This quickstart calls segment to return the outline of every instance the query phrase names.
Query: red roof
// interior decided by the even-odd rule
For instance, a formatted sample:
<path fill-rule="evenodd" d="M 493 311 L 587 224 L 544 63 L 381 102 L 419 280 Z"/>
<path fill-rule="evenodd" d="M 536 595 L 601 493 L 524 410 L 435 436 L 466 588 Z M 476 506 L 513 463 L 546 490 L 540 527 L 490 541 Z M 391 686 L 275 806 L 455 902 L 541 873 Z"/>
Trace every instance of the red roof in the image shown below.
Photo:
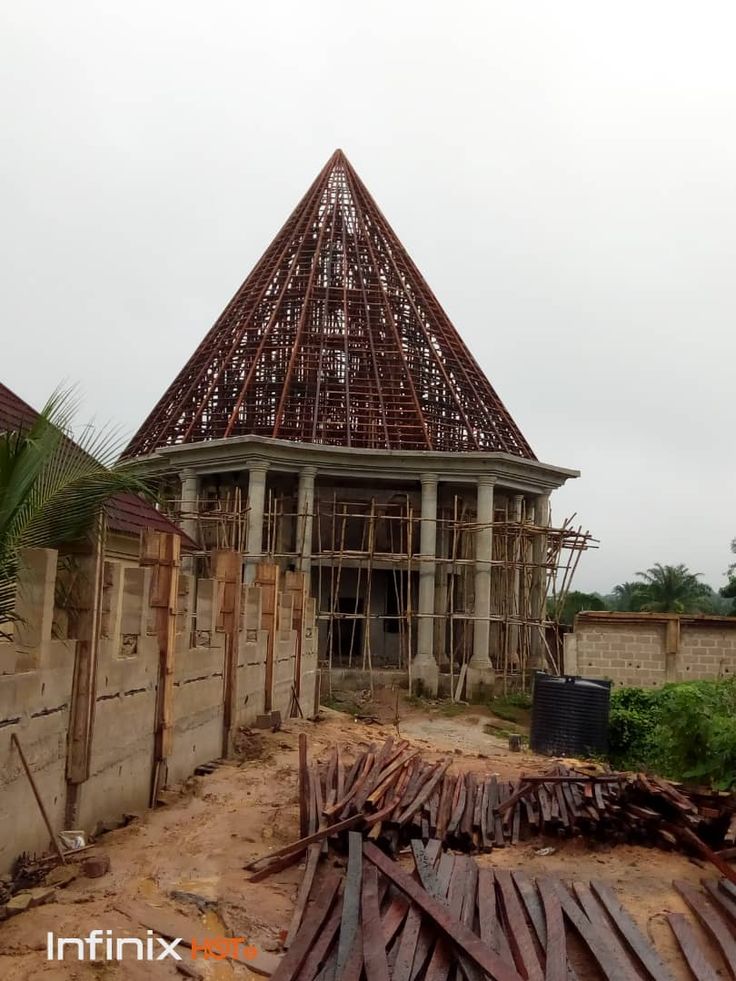
<path fill-rule="evenodd" d="M 141 531 L 149 529 L 181 535 L 183 549 L 196 549 L 196 544 L 178 526 L 148 502 L 133 493 L 120 493 L 111 499 L 106 509 L 109 529 L 116 532 L 139 535 Z M 16 430 L 32 425 L 39 413 L 0 382 L 0 431 Z"/>
<path fill-rule="evenodd" d="M 421 450 L 445 452 L 501 452 L 535 460 L 532 449 L 343 152 L 336 151 L 206 337 L 156 405 L 125 451 L 127 456 L 146 455 L 161 447 L 251 434 L 300 442 L 389 450 Z"/>

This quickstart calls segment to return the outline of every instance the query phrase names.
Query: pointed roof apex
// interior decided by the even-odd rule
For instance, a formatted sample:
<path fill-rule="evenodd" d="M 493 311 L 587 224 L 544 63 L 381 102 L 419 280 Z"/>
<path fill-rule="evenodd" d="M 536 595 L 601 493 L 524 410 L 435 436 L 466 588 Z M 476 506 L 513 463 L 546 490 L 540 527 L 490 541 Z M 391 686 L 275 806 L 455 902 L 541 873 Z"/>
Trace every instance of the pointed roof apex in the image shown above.
<path fill-rule="evenodd" d="M 341 149 L 337 148 L 228 306 L 138 431 L 127 450 L 127 455 L 145 455 L 162 446 L 252 434 L 299 442 L 391 450 L 418 450 L 450 452 L 499 451 L 534 460 L 534 453 Z"/>

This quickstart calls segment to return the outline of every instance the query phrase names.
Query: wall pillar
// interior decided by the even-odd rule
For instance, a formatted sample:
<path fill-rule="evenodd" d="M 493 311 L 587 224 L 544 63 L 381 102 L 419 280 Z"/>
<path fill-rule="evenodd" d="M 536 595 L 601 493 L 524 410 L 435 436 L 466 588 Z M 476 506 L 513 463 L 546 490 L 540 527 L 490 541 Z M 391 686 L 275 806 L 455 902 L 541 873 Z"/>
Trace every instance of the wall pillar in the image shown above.
<path fill-rule="evenodd" d="M 518 621 L 521 617 L 523 608 L 521 597 L 521 566 L 524 559 L 521 535 L 520 531 L 515 540 L 513 560 L 514 564 L 512 571 L 510 584 L 511 596 L 511 615 L 514 622 L 508 623 L 509 638 L 507 647 L 510 665 L 520 662 L 520 625 Z M 521 526 L 523 511 L 523 494 L 514 495 L 511 516 L 513 521 Z"/>
<path fill-rule="evenodd" d="M 546 644 L 544 634 L 544 622 L 547 618 L 545 609 L 547 585 L 547 570 L 546 566 L 547 550 L 547 535 L 537 529 L 549 528 L 549 493 L 536 496 L 534 508 L 534 524 L 537 530 L 534 536 L 532 548 L 532 561 L 531 620 L 539 622 L 533 624 L 531 630 L 530 661 L 528 668 L 532 670 L 544 668 Z"/>
<path fill-rule="evenodd" d="M 438 479 L 436 474 L 423 474 L 420 479 L 422 492 L 421 499 L 419 578 L 417 643 L 417 653 L 412 663 L 412 680 L 420 682 L 425 693 L 433 695 L 437 695 L 439 669 L 434 653 L 434 614 L 437 526 L 437 501 Z"/>
<path fill-rule="evenodd" d="M 488 476 L 478 477 L 476 520 L 478 527 L 475 537 L 475 566 L 474 589 L 475 595 L 473 637 L 473 654 L 468 664 L 466 686 L 469 699 L 479 692 L 480 687 L 492 688 L 495 680 L 495 674 L 490 657 L 491 582 L 494 502 L 494 492 L 495 478 Z"/>
<path fill-rule="evenodd" d="M 295 550 L 298 556 L 298 568 L 308 576 L 311 571 L 313 526 L 315 493 L 315 479 L 317 471 L 316 467 L 310 466 L 302 468 L 299 477 L 297 508 L 296 537 L 296 546 Z"/>
<path fill-rule="evenodd" d="M 267 472 L 269 464 L 265 461 L 253 461 L 248 466 L 249 474 L 248 497 L 248 518 L 246 544 L 245 584 L 250 584 L 255 580 L 256 567 L 262 559 L 263 553 L 263 529 L 266 483 Z"/>
<path fill-rule="evenodd" d="M 179 525 L 184 533 L 194 541 L 198 541 L 198 524 L 195 516 L 198 510 L 199 482 L 198 476 L 193 469 L 183 469 L 179 474 L 181 484 L 179 512 L 181 516 Z"/>

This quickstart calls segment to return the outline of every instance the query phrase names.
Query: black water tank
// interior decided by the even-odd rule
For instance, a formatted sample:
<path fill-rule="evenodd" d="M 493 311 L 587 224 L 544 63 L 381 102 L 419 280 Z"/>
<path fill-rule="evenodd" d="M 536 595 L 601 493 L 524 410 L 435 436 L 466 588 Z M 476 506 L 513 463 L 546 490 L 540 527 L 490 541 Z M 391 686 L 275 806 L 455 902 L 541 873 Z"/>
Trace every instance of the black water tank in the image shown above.
<path fill-rule="evenodd" d="M 530 743 L 532 750 L 541 754 L 578 757 L 603 756 L 607 754 L 611 681 L 596 680 L 570 676 L 554 676 L 536 671 L 534 679 L 533 705 Z"/>

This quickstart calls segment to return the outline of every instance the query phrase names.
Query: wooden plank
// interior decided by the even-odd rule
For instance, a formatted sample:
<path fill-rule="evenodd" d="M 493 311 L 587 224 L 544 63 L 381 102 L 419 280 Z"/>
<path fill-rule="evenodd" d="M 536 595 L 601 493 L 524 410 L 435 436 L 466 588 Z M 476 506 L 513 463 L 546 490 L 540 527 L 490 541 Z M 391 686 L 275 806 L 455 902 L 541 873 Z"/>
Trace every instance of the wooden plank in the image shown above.
<path fill-rule="evenodd" d="M 309 833 L 309 809 L 307 747 L 307 735 L 300 732 L 298 740 L 298 783 L 299 805 L 300 833 L 300 838 L 305 838 Z"/>
<path fill-rule="evenodd" d="M 690 828 L 680 826 L 666 825 L 665 829 L 689 844 L 702 856 L 711 862 L 725 878 L 736 884 L 736 870 L 727 862 L 705 844 Z"/>
<path fill-rule="evenodd" d="M 482 849 L 486 852 L 490 852 L 493 844 L 490 832 L 492 821 L 492 809 L 489 804 L 490 777 L 483 782 L 480 824 L 480 836 Z"/>
<path fill-rule="evenodd" d="M 700 944 L 697 936 L 690 923 L 683 914 L 670 912 L 666 914 L 670 926 L 680 949 L 692 974 L 696 981 L 721 981 L 720 976 L 712 966 Z"/>
<path fill-rule="evenodd" d="M 419 750 L 415 750 L 407 755 L 403 753 L 384 769 L 380 776 L 380 780 L 366 797 L 366 803 L 375 806 L 386 791 L 390 787 L 395 783 L 399 776 L 402 769 L 407 766 L 408 762 L 419 754 Z M 356 807 L 358 798 L 356 796 Z"/>
<path fill-rule="evenodd" d="M 300 930 L 294 942 L 284 955 L 279 965 L 273 973 L 271 981 L 295 981 L 325 921 L 329 915 L 340 883 L 339 876 L 332 874 L 322 880 L 318 898 L 308 909 Z"/>
<path fill-rule="evenodd" d="M 598 930 L 600 936 L 604 939 L 612 954 L 622 969 L 630 974 L 636 970 L 634 961 L 618 935 L 614 931 L 602 907 L 593 895 L 588 885 L 578 881 L 572 883 L 573 890 L 581 907 L 594 927 Z"/>
<path fill-rule="evenodd" d="M 701 925 L 712 938 L 720 949 L 732 977 L 736 977 L 736 941 L 727 924 L 714 905 L 706 899 L 704 895 L 688 883 L 682 880 L 674 880 L 673 886 L 696 916 Z"/>
<path fill-rule="evenodd" d="M 495 869 L 495 878 L 500 891 L 507 927 L 507 935 L 517 968 L 522 975 L 530 981 L 544 981 L 544 972 L 540 963 L 533 937 L 529 928 L 509 871 L 505 869 Z"/>
<path fill-rule="evenodd" d="M 545 981 L 567 981 L 568 975 L 567 954 L 564 921 L 559 896 L 556 891 L 545 877 L 539 877 L 537 881 L 544 911 L 545 924 L 544 931 L 546 939 L 545 948 L 546 952 Z"/>
<path fill-rule="evenodd" d="M 531 879 L 524 870 L 517 870 L 511 873 L 535 932 L 537 939 L 542 950 L 546 950 L 547 944 L 547 931 L 545 910 L 537 887 L 541 877 L 537 877 L 537 886 Z M 568 960 L 566 969 L 568 981 L 578 981 L 576 973 Z"/>
<path fill-rule="evenodd" d="M 600 969 L 607 981 L 631 981 L 631 972 L 622 969 L 614 955 L 605 937 L 601 936 L 598 930 L 590 921 L 560 882 L 549 879 L 550 883 L 558 894 L 563 912 L 566 918 L 574 928 L 597 962 Z"/>
<path fill-rule="evenodd" d="M 356 814 L 342 821 L 318 830 L 314 833 L 285 845 L 269 854 L 259 856 L 243 866 L 244 870 L 249 871 L 264 863 L 269 863 L 275 859 L 291 855 L 297 858 L 309 845 L 323 840 L 324 838 L 355 827 L 365 820 L 365 814 Z"/>
<path fill-rule="evenodd" d="M 287 950 L 295 938 L 301 924 L 307 902 L 314 882 L 315 875 L 321 852 L 321 846 L 318 842 L 308 847 L 308 855 L 303 878 L 298 891 L 293 914 L 283 946 Z"/>
<path fill-rule="evenodd" d="M 481 939 L 491 947 L 506 962 L 513 963 L 513 956 L 500 920 L 497 909 L 494 874 L 491 868 L 480 868 L 478 878 L 478 893 L 477 897 L 478 913 Z"/>
<path fill-rule="evenodd" d="M 398 953 L 394 963 L 392 975 L 393 981 L 409 981 L 418 941 L 421 925 L 421 914 L 415 906 L 410 907 L 398 946 Z"/>
<path fill-rule="evenodd" d="M 344 887 L 343 906 L 337 957 L 337 977 L 341 976 L 356 941 L 356 935 L 360 919 L 360 910 L 362 883 L 363 860 L 362 855 L 362 836 L 355 832 L 350 832 L 348 839 L 348 861 Z"/>
<path fill-rule="evenodd" d="M 462 898 L 461 920 L 470 930 L 474 931 L 475 923 L 479 870 L 477 863 L 473 860 L 467 859 L 468 868 L 464 894 Z M 476 966 L 463 954 L 459 955 L 461 969 L 467 981 L 480 981 L 484 977 Z"/>
<path fill-rule="evenodd" d="M 389 737 L 376 753 L 372 769 L 368 778 L 354 797 L 353 806 L 358 810 L 363 809 L 367 798 L 384 778 L 384 770 L 388 764 L 395 761 L 391 756 L 393 745 L 393 737 Z M 396 754 L 400 756 L 402 749 Z"/>
<path fill-rule="evenodd" d="M 591 888 L 602 904 L 625 940 L 629 948 L 653 981 L 673 981 L 672 975 L 648 939 L 642 932 L 628 912 L 624 909 L 615 893 L 608 885 L 598 880 L 591 880 L 590 884 Z"/>
<path fill-rule="evenodd" d="M 446 937 L 440 936 L 438 938 L 425 975 L 425 981 L 446 981 L 456 957 L 463 964 L 463 953 L 454 951 L 453 946 Z M 451 914 L 461 920 L 464 901 L 467 890 L 469 865 L 469 859 L 465 856 L 458 856 L 455 860 L 450 881 L 446 906 Z"/>
<path fill-rule="evenodd" d="M 384 945 L 387 949 L 403 924 L 409 909 L 410 905 L 406 898 L 399 894 L 392 898 L 386 911 L 382 917 L 382 928 Z"/>
<path fill-rule="evenodd" d="M 344 796 L 345 780 L 345 766 L 340 745 L 336 744 L 337 761 L 336 764 L 336 795 L 335 800 L 339 800 Z"/>
<path fill-rule="evenodd" d="M 516 803 L 526 797 L 533 793 L 534 789 L 533 785 L 524 778 L 522 778 L 521 785 L 517 791 L 509 796 L 504 802 L 497 807 L 497 813 L 502 814 Z"/>
<path fill-rule="evenodd" d="M 453 917 L 441 903 L 432 897 L 402 869 L 370 842 L 365 842 L 363 846 L 364 855 L 371 862 L 415 903 L 451 941 L 455 943 L 483 970 L 497 981 L 520 981 L 520 975 L 512 966 L 506 963 L 466 926 Z"/>
<path fill-rule="evenodd" d="M 351 808 L 353 799 L 370 779 L 375 759 L 374 754 L 370 751 L 366 757 L 361 771 L 350 790 L 341 801 L 329 809 L 326 809 L 325 814 L 329 817 L 340 811 L 341 820 L 347 817 Z"/>
<path fill-rule="evenodd" d="M 342 899 L 339 897 L 328 919 L 308 954 L 297 976 L 297 981 L 313 981 L 325 961 L 339 931 L 342 914 Z"/>
<path fill-rule="evenodd" d="M 472 771 L 467 774 L 466 781 L 466 802 L 465 809 L 460 824 L 460 830 L 461 834 L 467 837 L 472 837 L 472 828 L 477 781 L 476 775 Z"/>
<path fill-rule="evenodd" d="M 446 835 L 449 822 L 456 784 L 456 778 L 446 773 L 442 785 L 442 789 L 438 811 L 437 825 L 436 830 L 436 837 L 440 839 L 444 839 Z"/>
<path fill-rule="evenodd" d="M 378 898 L 378 872 L 375 867 L 365 862 L 362 874 L 362 897 L 361 920 L 363 940 L 363 958 L 366 981 L 389 981 L 389 973 Z"/>
<path fill-rule="evenodd" d="M 437 931 L 431 921 L 427 917 L 423 918 L 415 953 L 410 973 L 410 981 L 415 981 L 425 966 L 434 945 Z M 448 853 L 442 853 L 437 870 L 436 884 L 431 887 L 437 891 L 430 893 L 445 904 L 455 863 L 455 857 Z M 411 909 L 417 909 L 414 905 Z"/>
<path fill-rule="evenodd" d="M 457 781 L 452 813 L 448 826 L 448 834 L 454 834 L 458 828 L 465 809 L 467 794 L 466 779 L 464 774 L 460 774 Z"/>
<path fill-rule="evenodd" d="M 702 884 L 709 894 L 710 898 L 717 906 L 719 910 L 726 918 L 729 922 L 732 928 L 736 928 L 736 900 L 727 893 L 721 890 L 717 881 L 713 880 L 701 879 Z"/>
<path fill-rule="evenodd" d="M 352 947 L 349 953 L 344 967 L 340 973 L 336 968 L 324 981 L 352 981 L 360 981 L 363 973 L 364 959 L 362 928 L 359 923 Z"/>
<path fill-rule="evenodd" d="M 467 662 L 463 662 L 460 670 L 458 679 L 453 698 L 453 702 L 459 702 L 463 691 L 467 673 Z"/>
<path fill-rule="evenodd" d="M 397 822 L 399 826 L 405 825 L 420 806 L 429 798 L 438 782 L 441 780 L 451 761 L 448 759 L 442 763 L 438 763 L 435 770 L 424 785 L 419 790 L 415 798 L 407 805 L 402 814 L 398 815 Z"/>

